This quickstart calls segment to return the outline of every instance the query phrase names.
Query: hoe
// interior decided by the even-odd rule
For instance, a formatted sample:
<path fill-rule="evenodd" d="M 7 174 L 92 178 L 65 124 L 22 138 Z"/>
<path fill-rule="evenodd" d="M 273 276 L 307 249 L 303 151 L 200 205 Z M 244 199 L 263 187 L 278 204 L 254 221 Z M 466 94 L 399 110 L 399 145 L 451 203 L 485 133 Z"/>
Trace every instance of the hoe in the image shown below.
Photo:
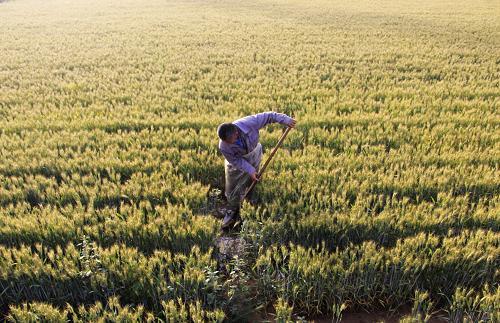
<path fill-rule="evenodd" d="M 269 156 L 262 167 L 259 171 L 257 176 L 260 180 L 262 177 L 262 175 L 266 169 L 276 152 L 279 149 L 289 132 L 292 128 L 288 127 L 287 128 L 280 138 L 276 145 L 273 149 Z M 253 181 L 252 183 L 245 192 L 241 200 L 243 201 L 250 191 L 254 188 L 257 183 L 257 181 Z M 231 218 L 226 216 L 223 222 L 226 226 L 228 222 L 232 220 Z M 234 225 L 234 227 L 238 226 L 238 225 L 240 221 L 237 221 Z"/>

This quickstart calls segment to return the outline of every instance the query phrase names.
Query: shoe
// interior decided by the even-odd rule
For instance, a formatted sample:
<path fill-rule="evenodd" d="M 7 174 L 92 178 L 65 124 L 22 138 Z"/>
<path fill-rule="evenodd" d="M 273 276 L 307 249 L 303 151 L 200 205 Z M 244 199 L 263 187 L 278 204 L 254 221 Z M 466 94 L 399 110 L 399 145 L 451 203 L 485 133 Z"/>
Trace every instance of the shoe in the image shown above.
<path fill-rule="evenodd" d="M 228 210 L 223 220 L 223 224 L 222 224 L 221 228 L 224 229 L 228 228 L 235 224 L 238 217 L 238 213 L 232 210 Z"/>

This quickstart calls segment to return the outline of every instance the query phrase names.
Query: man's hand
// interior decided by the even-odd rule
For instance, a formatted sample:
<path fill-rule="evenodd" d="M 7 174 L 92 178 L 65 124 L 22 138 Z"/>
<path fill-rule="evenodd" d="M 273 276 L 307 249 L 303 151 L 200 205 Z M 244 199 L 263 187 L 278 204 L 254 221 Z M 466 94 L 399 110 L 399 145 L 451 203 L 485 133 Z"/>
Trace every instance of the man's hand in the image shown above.
<path fill-rule="evenodd" d="M 253 172 L 255 173 L 250 174 L 250 176 L 253 182 L 254 181 L 260 181 L 260 179 L 258 177 L 257 172 Z"/>
<path fill-rule="evenodd" d="M 296 124 L 296 120 L 294 119 L 292 119 L 288 125 L 290 128 L 294 128 Z"/>

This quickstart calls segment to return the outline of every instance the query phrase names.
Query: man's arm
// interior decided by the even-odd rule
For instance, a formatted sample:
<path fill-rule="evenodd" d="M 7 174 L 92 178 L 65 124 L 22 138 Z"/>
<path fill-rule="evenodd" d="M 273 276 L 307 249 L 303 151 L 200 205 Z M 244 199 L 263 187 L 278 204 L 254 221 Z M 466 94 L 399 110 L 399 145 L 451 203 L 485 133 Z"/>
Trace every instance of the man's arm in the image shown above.
<path fill-rule="evenodd" d="M 293 123 L 294 119 L 293 119 L 286 115 L 281 113 L 271 111 L 267 112 L 260 113 L 244 118 L 244 120 L 248 118 L 253 127 L 259 129 L 265 126 L 270 123 L 278 123 L 289 126 Z"/>

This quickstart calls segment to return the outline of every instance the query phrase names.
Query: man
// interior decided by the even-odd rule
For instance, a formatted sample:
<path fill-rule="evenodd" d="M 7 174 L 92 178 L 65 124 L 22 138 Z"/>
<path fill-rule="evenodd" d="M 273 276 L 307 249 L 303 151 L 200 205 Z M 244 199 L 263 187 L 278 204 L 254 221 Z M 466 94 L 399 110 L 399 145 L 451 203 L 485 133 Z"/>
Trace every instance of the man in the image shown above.
<path fill-rule="evenodd" d="M 225 193 L 228 203 L 228 211 L 224 219 L 222 227 L 224 229 L 229 227 L 234 224 L 239 214 L 240 204 L 246 190 L 250 185 L 252 181 L 259 181 L 258 175 L 258 170 L 262 157 L 262 146 L 259 142 L 259 129 L 270 123 L 279 123 L 291 127 L 295 127 L 296 121 L 292 118 L 284 114 L 273 112 L 264 112 L 239 119 L 231 123 L 224 123 L 220 125 L 217 130 L 220 139 L 219 144 L 219 149 L 225 158 Z"/>

